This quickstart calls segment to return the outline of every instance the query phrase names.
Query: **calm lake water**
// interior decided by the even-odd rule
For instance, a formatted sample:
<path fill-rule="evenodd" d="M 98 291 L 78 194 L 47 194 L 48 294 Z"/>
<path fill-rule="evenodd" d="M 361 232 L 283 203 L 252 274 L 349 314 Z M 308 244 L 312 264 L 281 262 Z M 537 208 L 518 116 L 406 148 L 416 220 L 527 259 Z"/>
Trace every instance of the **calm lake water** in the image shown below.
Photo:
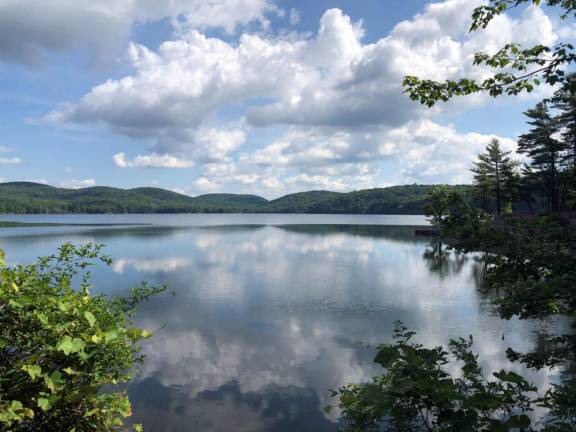
<path fill-rule="evenodd" d="M 510 366 L 503 355 L 504 348 L 529 349 L 535 347 L 552 324 L 544 322 L 504 321 L 497 318 L 488 299 L 477 286 L 482 273 L 474 257 L 451 255 L 439 259 L 427 238 L 415 237 L 413 225 L 427 224 L 420 216 L 274 215 L 80 215 L 60 216 L 0 216 L 0 220 L 39 223 L 112 224 L 116 225 L 0 228 L 0 248 L 6 249 L 9 264 L 32 262 L 36 256 L 51 254 L 64 241 L 105 243 L 114 263 L 110 268 L 100 267 L 93 271 L 93 283 L 100 292 L 122 294 L 142 279 L 154 284 L 168 283 L 176 295 L 163 295 L 142 306 L 137 323 L 157 333 L 143 345 L 147 358 L 142 372 L 129 387 L 135 421 L 143 423 L 147 431 L 337 431 L 338 413 L 325 414 L 321 409 L 330 402 L 329 391 L 345 384 L 365 380 L 379 372 L 372 362 L 374 352 L 365 345 L 391 341 L 392 322 L 399 320 L 418 332 L 418 340 L 429 345 L 444 344 L 452 337 L 474 335 L 475 347 L 488 371 L 506 368 L 522 372 L 517 365 Z M 556 376 L 553 371 L 529 375 L 535 384 L 544 388 Z"/>

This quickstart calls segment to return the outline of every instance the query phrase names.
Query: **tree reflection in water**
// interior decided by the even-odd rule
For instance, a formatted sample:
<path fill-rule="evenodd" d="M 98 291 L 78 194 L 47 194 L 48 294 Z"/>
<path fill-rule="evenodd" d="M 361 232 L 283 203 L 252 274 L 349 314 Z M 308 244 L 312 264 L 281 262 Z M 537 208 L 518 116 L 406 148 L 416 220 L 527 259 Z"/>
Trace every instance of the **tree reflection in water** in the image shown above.
<path fill-rule="evenodd" d="M 442 278 L 460 274 L 464 268 L 469 259 L 468 255 L 451 250 L 440 240 L 433 240 L 423 253 L 423 258 L 427 263 L 429 271 L 437 274 Z"/>

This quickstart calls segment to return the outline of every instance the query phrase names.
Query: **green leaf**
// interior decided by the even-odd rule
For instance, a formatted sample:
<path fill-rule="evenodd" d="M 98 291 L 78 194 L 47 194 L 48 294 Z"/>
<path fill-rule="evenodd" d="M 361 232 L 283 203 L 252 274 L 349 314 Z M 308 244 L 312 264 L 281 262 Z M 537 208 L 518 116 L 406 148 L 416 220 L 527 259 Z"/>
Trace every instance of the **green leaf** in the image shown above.
<path fill-rule="evenodd" d="M 37 402 L 38 407 L 42 409 L 43 411 L 47 411 L 51 409 L 53 405 L 52 404 L 49 398 L 39 398 Z"/>
<path fill-rule="evenodd" d="M 142 339 L 146 339 L 152 336 L 154 334 L 153 333 L 147 330 L 133 327 L 128 329 L 127 334 L 129 338 L 133 341 L 137 341 Z"/>
<path fill-rule="evenodd" d="M 22 402 L 14 400 L 12 400 L 9 406 L 12 411 L 18 411 L 23 409 L 24 408 Z"/>
<path fill-rule="evenodd" d="M 400 355 L 396 347 L 392 346 L 382 346 L 378 352 L 374 361 L 375 363 L 379 364 L 385 368 L 389 368 L 399 357 Z"/>
<path fill-rule="evenodd" d="M 84 314 L 84 316 L 88 322 L 90 327 L 93 327 L 96 321 L 95 317 L 94 316 L 91 312 L 87 311 L 85 311 Z"/>
<path fill-rule="evenodd" d="M 40 366 L 36 365 L 25 365 L 21 367 L 21 370 L 28 373 L 32 380 L 34 380 L 41 375 L 42 371 Z"/>
<path fill-rule="evenodd" d="M 500 380 L 506 382 L 516 383 L 517 384 L 524 383 L 525 381 L 523 377 L 511 371 L 509 373 L 503 370 L 499 372 L 494 372 L 493 375 Z"/>
<path fill-rule="evenodd" d="M 50 376 L 46 375 L 44 375 L 44 381 L 47 388 L 53 393 L 57 393 L 62 388 L 65 383 L 65 382 L 62 378 L 62 374 L 58 371 L 54 371 Z"/>
<path fill-rule="evenodd" d="M 118 333 L 116 330 L 112 330 L 105 333 L 104 340 L 105 338 L 105 342 L 109 342 L 117 338 L 118 337 Z"/>
<path fill-rule="evenodd" d="M 19 302 L 14 300 L 15 299 L 10 299 L 8 303 L 13 307 L 19 309 L 23 308 L 23 304 Z"/>
<path fill-rule="evenodd" d="M 84 342 L 78 338 L 71 338 L 70 336 L 66 336 L 58 343 L 57 348 L 58 350 L 64 352 L 64 354 L 68 356 L 72 353 L 76 353 L 82 351 L 85 346 Z"/>
<path fill-rule="evenodd" d="M 61 311 L 66 312 L 69 310 L 70 306 L 68 302 L 59 302 L 58 305 L 58 307 Z"/>
<path fill-rule="evenodd" d="M 45 326 L 49 324 L 49 322 L 47 316 L 43 313 L 37 313 L 37 317 L 40 322 Z"/>

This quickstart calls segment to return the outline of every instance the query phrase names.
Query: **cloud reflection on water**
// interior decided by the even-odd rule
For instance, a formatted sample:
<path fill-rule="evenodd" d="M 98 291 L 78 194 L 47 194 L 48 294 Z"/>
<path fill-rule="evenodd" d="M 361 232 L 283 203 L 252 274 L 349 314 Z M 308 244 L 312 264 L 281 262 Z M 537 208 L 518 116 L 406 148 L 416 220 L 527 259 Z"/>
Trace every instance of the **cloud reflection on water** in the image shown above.
<path fill-rule="evenodd" d="M 143 422 L 147 431 L 242 431 L 337 430 L 336 413 L 326 416 L 321 409 L 329 401 L 328 391 L 350 382 L 364 381 L 379 371 L 372 362 L 374 352 L 361 343 L 375 344 L 390 341 L 392 322 L 399 319 L 418 332 L 418 340 L 427 345 L 445 344 L 450 337 L 475 335 L 475 347 L 488 371 L 511 368 L 502 351 L 509 346 L 522 350 L 531 349 L 538 334 L 552 324 L 513 320 L 503 321 L 496 318 L 488 296 L 477 288 L 480 273 L 475 259 L 452 255 L 438 255 L 429 239 L 415 238 L 411 227 L 320 225 L 251 226 L 106 229 L 31 236 L 3 238 L 16 260 L 23 262 L 64 240 L 80 242 L 86 239 L 107 243 L 106 252 L 116 259 L 111 271 L 95 270 L 94 284 L 105 292 L 123 293 L 123 289 L 143 278 L 151 283 L 168 283 L 177 297 L 166 295 L 144 304 L 137 317 L 139 324 L 159 332 L 142 346 L 147 357 L 140 376 L 128 387 L 134 403 L 134 420 Z M 546 370 L 530 376 L 536 385 L 545 387 L 554 373 Z"/>

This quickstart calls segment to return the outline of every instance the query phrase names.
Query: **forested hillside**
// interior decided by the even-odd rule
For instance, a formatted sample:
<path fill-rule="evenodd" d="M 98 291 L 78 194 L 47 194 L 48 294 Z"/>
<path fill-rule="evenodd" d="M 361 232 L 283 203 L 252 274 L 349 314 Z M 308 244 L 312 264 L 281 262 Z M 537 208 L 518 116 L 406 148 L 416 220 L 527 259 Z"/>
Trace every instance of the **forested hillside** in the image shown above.
<path fill-rule="evenodd" d="M 433 186 L 427 185 L 406 185 L 344 193 L 324 191 L 312 191 L 293 194 L 270 201 L 255 195 L 221 194 L 212 194 L 192 197 L 157 188 L 138 188 L 126 190 L 112 187 L 93 187 L 82 189 L 66 189 L 28 182 L 0 183 L 0 213 L 217 213 L 292 213 L 405 214 L 422 214 L 427 195 Z M 455 190 L 467 194 L 470 186 L 453 186 Z"/>

